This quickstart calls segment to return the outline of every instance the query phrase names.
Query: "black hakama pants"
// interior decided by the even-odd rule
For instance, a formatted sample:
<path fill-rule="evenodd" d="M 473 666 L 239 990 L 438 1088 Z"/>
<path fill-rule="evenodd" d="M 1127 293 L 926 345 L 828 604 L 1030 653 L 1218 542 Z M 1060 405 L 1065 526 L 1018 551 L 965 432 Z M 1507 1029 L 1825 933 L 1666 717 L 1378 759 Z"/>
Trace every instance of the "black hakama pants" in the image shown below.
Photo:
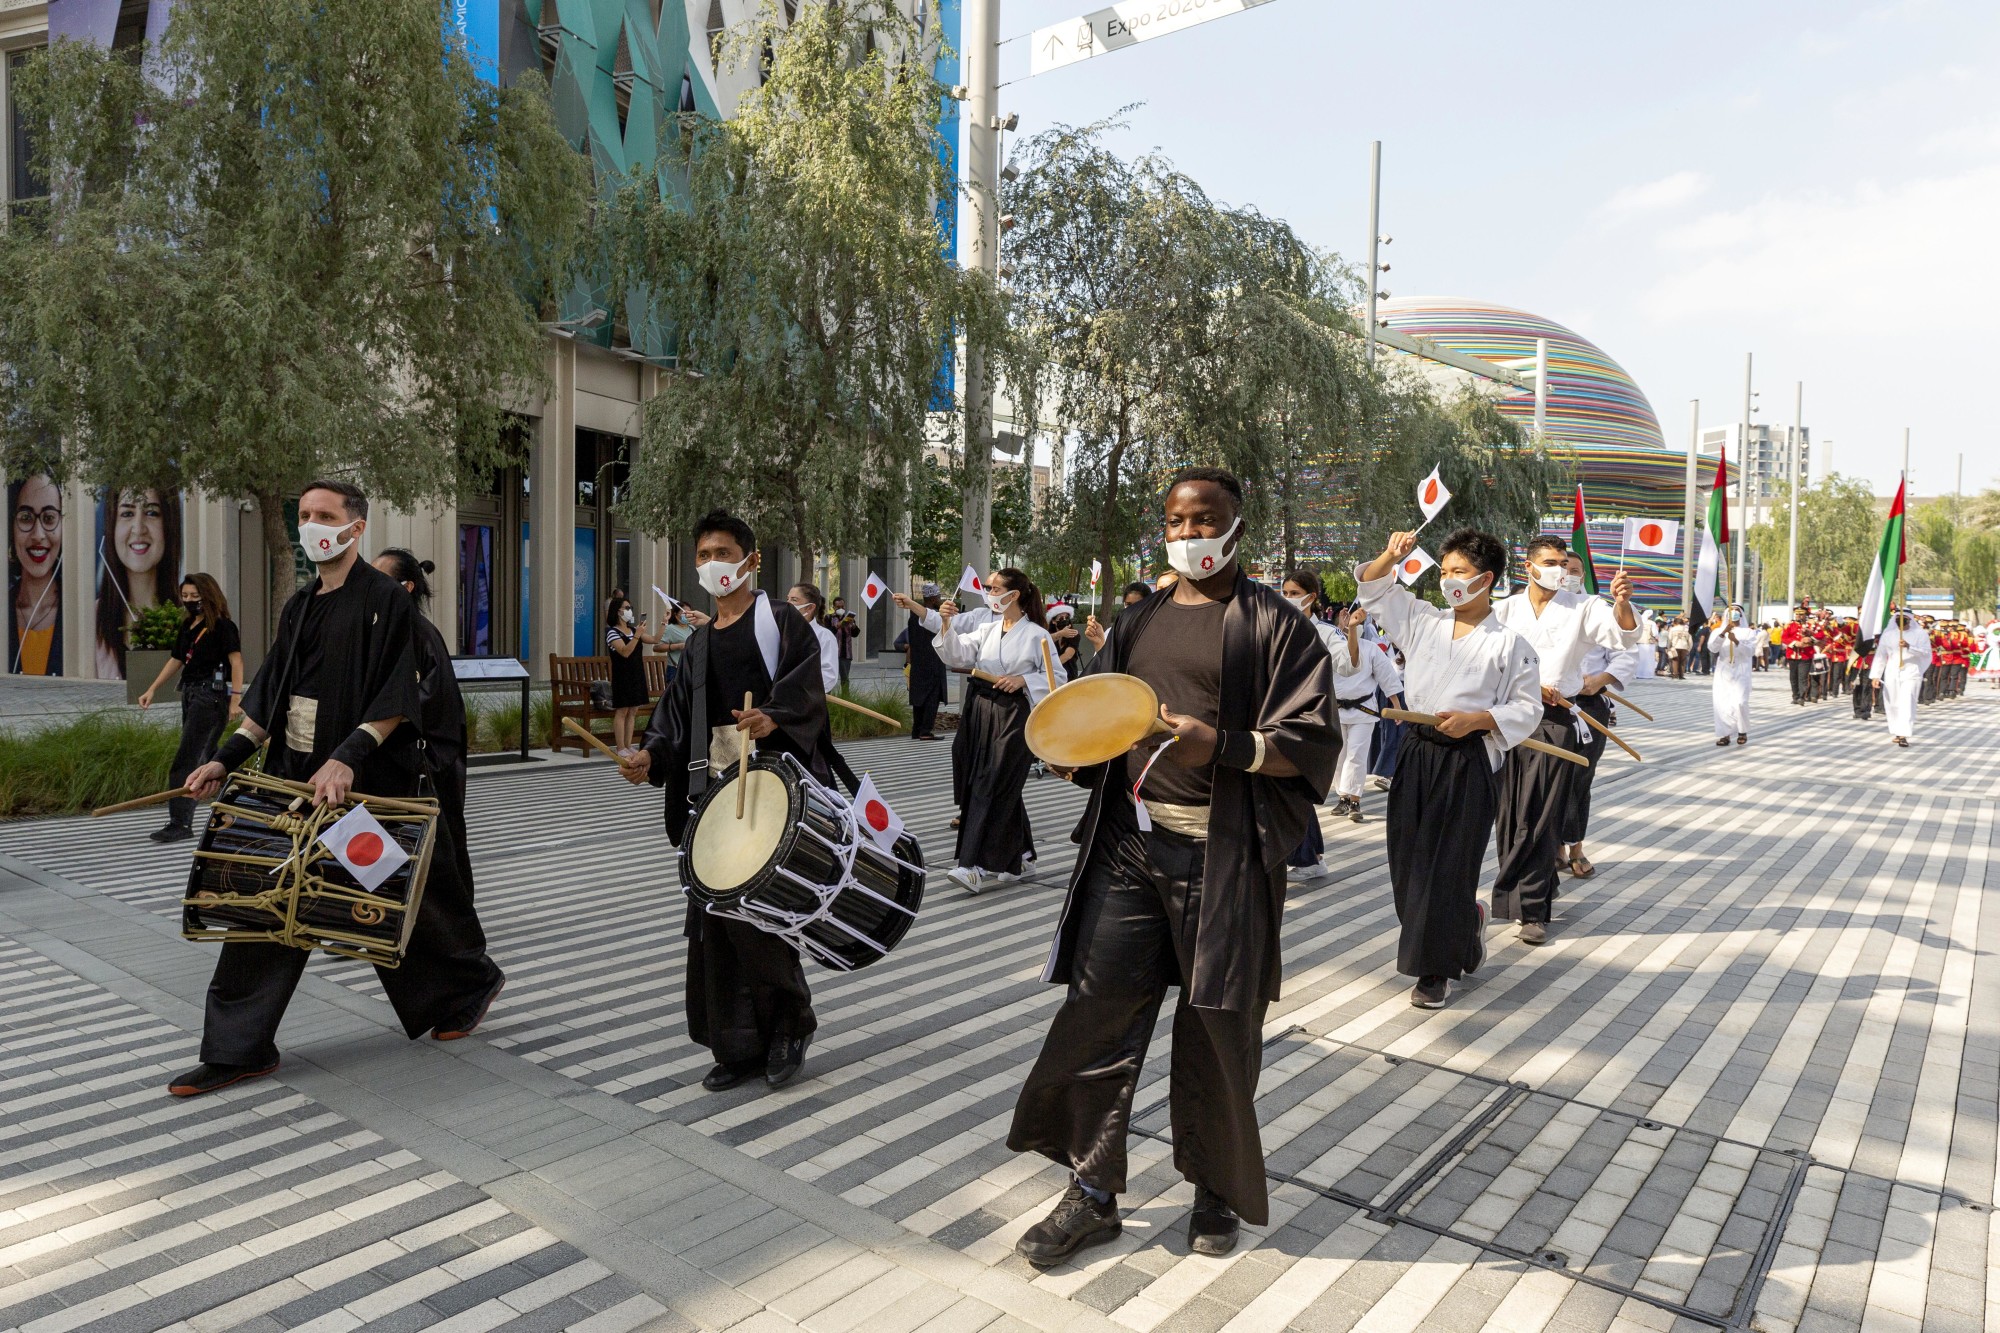
<path fill-rule="evenodd" d="M 1857 669 L 1853 692 L 1853 716 L 1864 721 L 1872 718 L 1874 703 L 1875 685 L 1866 669 Z"/>
<path fill-rule="evenodd" d="M 938 711 L 946 696 L 946 673 L 942 665 L 931 667 L 912 666 L 909 681 L 909 697 L 913 714 L 911 732 L 912 737 L 932 735 Z"/>
<path fill-rule="evenodd" d="M 1270 1218 L 1262 1148 L 1255 1112 L 1255 1094 L 1262 1061 L 1263 1001 L 1247 1012 L 1193 1007 L 1185 992 L 1195 959 L 1206 843 L 1157 829 L 1148 835 L 1133 829 L 1110 835 L 1101 829 L 1079 889 L 1073 980 L 1017 1101 L 1007 1146 L 1047 1155 L 1096 1189 L 1116 1194 L 1127 1189 L 1126 1142 L 1135 1092 L 1167 988 L 1181 988 L 1173 1020 L 1168 1100 L 1176 1167 L 1184 1177 L 1219 1194 L 1247 1223 L 1264 1226 Z"/>
<path fill-rule="evenodd" d="M 1399 755 L 1397 772 L 1388 794 L 1386 843 L 1394 903 L 1400 925 L 1397 970 L 1405 976 L 1459 978 L 1476 958 L 1479 929 L 1476 905 L 1479 877 L 1499 806 L 1498 786 L 1481 732 L 1453 741 L 1427 726 L 1408 725 Z"/>
<path fill-rule="evenodd" d="M 407 950 L 398 968 L 376 968 L 385 992 L 408 1037 L 416 1039 L 471 1007 L 501 981 L 501 971 L 487 954 L 485 936 L 473 905 L 470 881 L 461 877 L 461 858 L 451 820 L 439 818 L 430 868 Z M 264 1067 L 278 1061 L 277 1030 L 310 956 L 310 951 L 274 943 L 224 942 L 209 989 L 200 1059 L 209 1064 Z"/>
<path fill-rule="evenodd" d="M 1575 844 L 1585 840 L 1589 820 L 1593 779 L 1609 741 L 1599 724 L 1609 725 L 1611 710 L 1609 702 L 1602 694 L 1591 695 L 1579 693 L 1575 702 L 1592 723 L 1592 739 L 1579 749 L 1590 760 L 1590 768 L 1572 769 L 1567 776 L 1568 796 L 1559 835 L 1559 844 Z"/>
<path fill-rule="evenodd" d="M 1548 923 L 1559 877 L 1556 865 L 1560 827 L 1565 815 L 1569 780 L 1576 767 L 1568 762 L 1518 746 L 1508 751 L 1499 775 L 1498 830 L 1498 871 L 1492 895 L 1492 914 L 1495 919 Z M 1581 747 L 1569 710 L 1545 704 L 1543 717 L 1532 738 L 1581 754 Z"/>
<path fill-rule="evenodd" d="M 1022 793 L 1033 758 L 1024 736 L 1030 705 L 1027 690 L 1009 694 L 994 690 L 983 682 L 968 680 L 966 697 L 952 749 L 954 798 L 960 812 L 955 859 L 958 866 L 1005 873 L 1022 873 L 1025 856 L 1033 853 L 1032 831 Z"/>
<path fill-rule="evenodd" d="M 718 1064 L 737 1067 L 764 1066 L 774 1041 L 810 1036 L 817 1028 L 809 988 L 798 951 L 789 941 L 742 921 L 716 916 L 691 906 L 685 931 L 689 944 L 685 997 L 689 1035 L 694 1041 L 709 1048 Z"/>

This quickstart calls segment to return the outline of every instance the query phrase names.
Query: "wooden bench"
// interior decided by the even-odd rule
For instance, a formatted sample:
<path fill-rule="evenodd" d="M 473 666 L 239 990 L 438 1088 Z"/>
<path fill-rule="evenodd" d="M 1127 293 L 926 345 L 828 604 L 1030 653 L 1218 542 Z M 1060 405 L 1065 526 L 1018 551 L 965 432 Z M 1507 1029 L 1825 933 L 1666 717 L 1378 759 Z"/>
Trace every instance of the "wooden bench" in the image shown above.
<path fill-rule="evenodd" d="M 580 753 L 588 751 L 584 742 L 563 729 L 564 718 L 575 718 L 581 726 L 596 732 L 597 721 L 611 721 L 614 712 L 594 707 L 590 698 L 592 682 L 610 682 L 611 663 L 608 656 L 567 657 L 550 654 L 551 719 L 547 742 L 551 751 L 573 748 Z M 644 659 L 649 706 L 665 692 L 671 659 L 667 656 L 648 653 Z M 608 741 L 612 738 L 608 729 L 600 734 Z M 638 725 L 643 730 L 643 716 Z"/>

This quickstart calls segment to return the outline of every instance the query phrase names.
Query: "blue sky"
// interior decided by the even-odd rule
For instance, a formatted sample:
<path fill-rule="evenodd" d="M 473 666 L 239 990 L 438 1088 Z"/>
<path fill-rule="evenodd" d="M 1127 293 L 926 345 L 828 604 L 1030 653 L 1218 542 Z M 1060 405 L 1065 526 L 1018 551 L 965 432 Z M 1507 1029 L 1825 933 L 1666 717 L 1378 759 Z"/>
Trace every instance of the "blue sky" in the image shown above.
<path fill-rule="evenodd" d="M 1805 419 L 1839 471 L 1891 487 L 1908 425 L 1916 494 L 1948 492 L 1962 451 L 1967 493 L 2000 483 L 2000 415 L 1995 412 L 2000 263 L 2000 4 L 1612 3 L 1361 5 L 1339 0 L 1285 0 L 1030 79 L 1026 33 L 1099 6 L 1089 0 L 1002 0 L 1003 39 L 1001 106 L 1022 115 L 1022 132 L 1101 118 L 1134 101 L 1121 151 L 1159 150 L 1221 199 L 1287 219 L 1309 241 L 1354 256 L 1366 242 L 1368 141 L 1383 140 L 1387 287 L 1399 296 L 1460 295 L 1516 305 L 1570 325 L 1619 360 L 1646 391 L 1674 448 L 1687 439 L 1691 398 L 1708 426 L 1740 418 L 1744 352 L 1755 352 L 1763 422 L 1790 423 L 1794 382 L 1805 382 Z"/>

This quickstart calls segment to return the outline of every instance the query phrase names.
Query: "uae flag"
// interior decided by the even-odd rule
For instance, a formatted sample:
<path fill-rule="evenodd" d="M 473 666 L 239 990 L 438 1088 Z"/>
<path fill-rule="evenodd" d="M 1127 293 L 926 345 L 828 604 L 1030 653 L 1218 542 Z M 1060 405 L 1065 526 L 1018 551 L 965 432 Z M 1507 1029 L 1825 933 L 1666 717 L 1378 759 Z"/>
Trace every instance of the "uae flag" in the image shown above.
<path fill-rule="evenodd" d="M 1580 558 L 1585 593 L 1594 597 L 1599 591 L 1589 544 L 1589 537 L 1580 482 L 1575 491 L 1572 531 L 1570 541 L 1571 551 Z"/>
<path fill-rule="evenodd" d="M 1716 610 L 1717 585 L 1721 560 L 1721 545 L 1728 542 L 1726 446 L 1719 451 L 1717 472 L 1710 496 L 1706 523 L 1699 552 L 1693 586 L 1694 613 L 1696 618 L 1706 621 Z"/>
<path fill-rule="evenodd" d="M 1871 644 L 1880 634 L 1888 621 L 1889 609 L 1897 595 L 1900 571 L 1905 561 L 1904 531 L 1906 479 L 1899 481 L 1899 486 L 1889 511 L 1861 608 L 1858 633 L 1862 645 Z"/>

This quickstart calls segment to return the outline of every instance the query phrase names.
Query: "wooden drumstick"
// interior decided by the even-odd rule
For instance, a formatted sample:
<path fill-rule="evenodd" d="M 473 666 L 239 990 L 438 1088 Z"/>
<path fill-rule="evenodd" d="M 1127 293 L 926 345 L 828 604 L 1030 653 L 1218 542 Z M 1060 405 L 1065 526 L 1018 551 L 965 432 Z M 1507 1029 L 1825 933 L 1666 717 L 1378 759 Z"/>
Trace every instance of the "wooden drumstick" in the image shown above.
<path fill-rule="evenodd" d="M 1628 699 L 1605 687 L 1601 693 L 1616 703 L 1629 709 L 1649 721 L 1656 720 L 1654 716 Z"/>
<path fill-rule="evenodd" d="M 1583 756 L 1529 737 L 1518 743 L 1520 747 L 1551 755 L 1581 766 L 1589 767 L 1589 760 Z M 1387 720 L 1410 722 L 1436 727 L 1441 725 L 1442 720 L 1438 715 L 1393 708 L 1385 708 L 1375 715 Z"/>
<path fill-rule="evenodd" d="M 158 805 L 177 798 L 186 797 L 191 795 L 187 787 L 183 785 L 142 797 L 93 809 L 91 813 L 93 818 Z"/>
<path fill-rule="evenodd" d="M 1044 637 L 1040 642 L 1040 646 L 1045 672 L 1046 690 L 1051 693 L 1057 688 L 1057 682 L 1049 638 Z"/>
<path fill-rule="evenodd" d="M 604 742 L 586 727 L 580 724 L 573 718 L 565 717 L 562 723 L 564 729 L 576 736 L 590 746 L 616 762 L 622 767 L 627 766 L 629 761 L 610 746 Z"/>
<path fill-rule="evenodd" d="M 753 742 L 746 724 L 739 723 L 740 743 L 740 759 L 735 817 L 739 820 L 745 817 L 747 790 L 749 775 L 749 764 L 753 751 Z M 742 711 L 747 712 L 753 708 L 753 692 L 745 691 Z"/>
<path fill-rule="evenodd" d="M 902 730 L 903 724 L 896 719 L 870 709 L 852 701 L 833 695 L 826 695 L 826 702 L 866 716 L 890 726 L 898 731 Z"/>

